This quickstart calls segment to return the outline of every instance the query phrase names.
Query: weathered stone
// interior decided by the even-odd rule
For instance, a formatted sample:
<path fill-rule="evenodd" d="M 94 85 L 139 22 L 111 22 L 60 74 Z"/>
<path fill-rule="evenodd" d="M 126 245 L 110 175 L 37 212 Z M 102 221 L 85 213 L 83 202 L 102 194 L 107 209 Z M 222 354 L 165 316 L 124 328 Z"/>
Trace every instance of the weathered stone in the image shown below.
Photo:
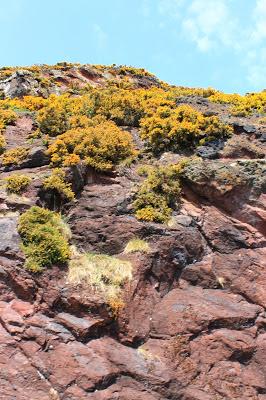
<path fill-rule="evenodd" d="M 12 308 L 11 304 L 10 303 L 0 302 L 0 321 L 4 326 L 7 331 L 12 334 L 18 334 L 23 332 L 25 328 L 24 325 L 24 321 L 20 314 Z"/>
<path fill-rule="evenodd" d="M 32 147 L 28 153 L 27 158 L 21 165 L 21 168 L 34 168 L 43 166 L 49 164 L 49 158 L 46 153 L 47 149 L 43 146 L 35 146 L 37 147 Z"/>
<path fill-rule="evenodd" d="M 250 301 L 266 308 L 266 266 L 265 262 L 266 258 L 265 248 L 252 250 L 243 249 L 237 250 L 229 254 L 214 253 L 209 255 L 201 261 L 187 267 L 182 273 L 181 278 L 187 280 L 192 284 L 206 288 L 215 288 L 220 287 L 242 295 Z"/>
<path fill-rule="evenodd" d="M 207 116 L 216 115 L 223 122 L 233 125 L 236 134 L 226 141 L 213 141 L 194 149 L 185 149 L 177 153 L 165 152 L 157 159 L 144 151 L 145 145 L 139 134 L 139 127 L 125 126 L 120 128 L 131 134 L 134 145 L 141 153 L 130 166 L 126 163 L 107 173 L 100 173 L 82 163 L 66 169 L 66 181 L 71 184 L 76 197 L 72 202 L 55 204 L 53 194 L 42 189 L 43 179 L 50 174 L 46 150 L 41 139 L 27 140 L 37 127 L 35 111 L 16 111 L 17 119 L 3 130 L 7 150 L 26 146 L 29 155 L 19 165 L 0 167 L 2 180 L 14 172 L 29 175 L 34 178 L 22 195 L 10 195 L 3 184 L 0 193 L 0 400 L 164 400 L 266 400 L 266 335 L 265 298 L 266 197 L 264 128 L 259 113 L 241 118 L 229 115 L 230 105 L 215 103 L 202 96 L 178 96 L 176 103 L 190 105 Z M 27 271 L 23 266 L 25 259 L 21 251 L 16 225 L 19 214 L 35 204 L 60 211 L 65 215 L 72 231 L 71 241 L 79 250 L 114 255 L 131 262 L 132 278 L 123 285 L 119 299 L 111 299 L 85 282 L 75 285 L 68 281 L 67 265 L 52 265 L 40 274 Z M 121 67 L 102 68 L 61 63 L 54 68 L 41 66 L 37 74 L 50 82 L 43 87 L 35 72 L 19 71 L 0 83 L 0 92 L 6 96 L 40 95 L 59 94 L 70 90 L 76 97 L 83 86 L 108 87 L 109 81 L 123 83 L 123 76 L 134 88 L 162 86 L 156 78 L 124 70 L 117 74 Z M 200 155 L 202 160 L 190 158 L 181 175 L 181 200 L 167 225 L 137 221 L 133 213 L 132 200 L 142 179 L 137 173 L 139 165 L 148 163 L 156 167 L 176 163 L 193 153 Z M 143 238 L 149 245 L 149 251 L 126 254 L 124 249 L 130 239 Z"/>
<path fill-rule="evenodd" d="M 46 400 L 51 400 L 49 395 L 50 385 L 48 381 L 32 365 L 29 358 L 27 358 L 19 348 L 15 340 L 2 328 L 0 323 L 0 358 L 1 362 L 0 375 L 0 384 L 1 390 L 0 397 L 4 400 L 27 400 L 31 399 Z"/>
<path fill-rule="evenodd" d="M 92 337 L 96 335 L 99 328 L 103 323 L 104 321 L 103 319 L 89 318 L 90 317 L 83 318 L 79 318 L 70 314 L 66 313 L 60 313 L 56 316 L 55 320 L 72 331 L 77 338 L 87 338 Z"/>
<path fill-rule="evenodd" d="M 19 235 L 17 231 L 17 223 L 18 219 L 17 215 L 9 217 L 0 216 L 0 256 L 3 256 L 12 258 L 16 258 L 20 253 L 20 240 Z"/>
<path fill-rule="evenodd" d="M 247 303 L 241 296 L 227 293 L 220 290 L 207 289 L 203 289 L 196 287 L 189 287 L 185 289 L 173 289 L 155 308 L 152 316 L 151 331 L 152 335 L 157 337 L 170 336 L 181 334 L 190 333 L 194 334 L 209 329 L 220 327 L 240 328 L 254 324 L 256 318 L 263 309 L 259 306 Z"/>

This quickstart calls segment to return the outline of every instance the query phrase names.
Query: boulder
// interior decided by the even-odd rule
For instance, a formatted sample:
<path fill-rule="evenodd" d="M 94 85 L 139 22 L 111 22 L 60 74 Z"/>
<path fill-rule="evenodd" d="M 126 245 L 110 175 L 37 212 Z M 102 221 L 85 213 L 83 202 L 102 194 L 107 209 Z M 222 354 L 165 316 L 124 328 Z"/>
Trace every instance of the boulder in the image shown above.
<path fill-rule="evenodd" d="M 11 216 L 6 216 L 4 214 L 0 216 L 0 256 L 4 256 L 8 258 L 17 258 L 21 254 L 20 245 L 20 238 L 17 229 L 18 216 L 15 214 Z"/>
<path fill-rule="evenodd" d="M 210 254 L 201 261 L 189 266 L 183 270 L 181 277 L 191 284 L 207 288 L 219 288 L 230 289 L 230 291 L 242 295 L 251 302 L 266 307 L 266 266 L 265 262 L 266 258 L 266 253 L 265 248 L 255 250 L 249 249 L 244 249 L 236 250 L 230 254 L 224 254 L 218 253 Z"/>
<path fill-rule="evenodd" d="M 55 320 L 70 330 L 79 339 L 87 339 L 90 337 L 94 337 L 99 329 L 105 320 L 101 319 L 91 318 L 87 317 L 83 318 L 79 318 L 70 314 L 66 313 L 60 313 L 56 316 Z"/>
<path fill-rule="evenodd" d="M 228 327 L 236 329 L 254 324 L 257 317 L 263 309 L 259 306 L 248 303 L 239 295 L 224 292 L 221 290 L 207 289 L 203 289 L 199 287 L 189 287 L 184 289 L 174 289 L 165 296 L 162 301 L 155 306 L 152 316 L 151 329 L 151 334 L 156 337 L 167 337 L 182 334 L 194 334 L 211 329 L 221 327 Z"/>

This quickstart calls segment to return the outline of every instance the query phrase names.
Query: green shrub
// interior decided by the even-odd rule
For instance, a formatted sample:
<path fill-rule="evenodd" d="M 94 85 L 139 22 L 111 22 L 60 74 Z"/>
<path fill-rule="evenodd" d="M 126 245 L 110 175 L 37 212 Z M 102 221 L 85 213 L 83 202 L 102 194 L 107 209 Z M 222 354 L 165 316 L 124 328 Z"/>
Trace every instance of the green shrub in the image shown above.
<path fill-rule="evenodd" d="M 6 188 L 8 192 L 13 193 L 19 194 L 24 191 L 31 181 L 31 179 L 29 176 L 20 174 L 13 174 L 4 179 L 6 180 Z"/>
<path fill-rule="evenodd" d="M 19 220 L 18 231 L 22 240 L 22 248 L 26 256 L 25 268 L 33 272 L 41 272 L 44 268 L 57 263 L 64 263 L 68 260 L 70 253 L 68 242 L 69 236 L 69 231 L 63 222 L 59 214 L 33 205 L 30 209 L 20 216 Z"/>
<path fill-rule="evenodd" d="M 182 162 L 179 164 L 163 167 L 154 168 L 148 171 L 148 176 L 143 182 L 139 190 L 133 203 L 133 208 L 138 219 L 146 221 L 162 222 L 166 222 L 169 218 L 173 209 L 179 201 L 181 190 L 179 180 L 180 175 L 186 163 Z"/>
<path fill-rule="evenodd" d="M 136 171 L 138 175 L 145 177 L 147 177 L 150 171 L 151 172 L 153 170 L 153 166 L 152 165 L 144 164 L 145 165 L 140 165 L 137 169 Z"/>
<path fill-rule="evenodd" d="M 70 201 L 74 199 L 75 195 L 71 188 L 71 184 L 70 183 L 66 183 L 65 178 L 65 173 L 62 169 L 58 168 L 55 168 L 50 176 L 44 180 L 43 185 L 43 186 L 46 190 L 50 190 L 54 191 L 60 195 L 61 197 L 66 199 Z"/>

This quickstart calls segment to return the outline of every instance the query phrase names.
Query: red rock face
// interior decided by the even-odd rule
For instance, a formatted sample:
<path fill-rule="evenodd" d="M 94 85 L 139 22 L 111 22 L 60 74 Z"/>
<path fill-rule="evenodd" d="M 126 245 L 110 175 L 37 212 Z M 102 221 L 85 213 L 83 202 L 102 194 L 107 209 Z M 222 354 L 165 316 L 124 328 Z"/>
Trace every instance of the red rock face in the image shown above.
<path fill-rule="evenodd" d="M 201 173 L 199 165 L 187 170 L 183 178 L 182 206 L 174 215 L 174 222 L 171 226 L 139 222 L 133 215 L 131 206 L 134 189 L 138 179 L 135 165 L 121 168 L 111 175 L 101 175 L 80 165 L 69 171 L 69 180 L 73 183 L 76 199 L 62 208 L 72 232 L 71 242 L 81 250 L 118 256 L 132 263 L 132 278 L 123 289 L 124 307 L 114 316 L 103 297 L 87 285 L 72 286 L 67 279 L 67 266 L 53 266 L 40 274 L 31 274 L 23 268 L 24 259 L 17 230 L 18 215 L 34 204 L 51 206 L 50 198 L 41 192 L 41 181 L 50 168 L 41 140 L 36 139 L 25 162 L 17 167 L 21 173 L 33 174 L 37 177 L 22 197 L 10 196 L 0 187 L 0 400 L 224 400 L 266 400 L 266 225 L 265 186 L 263 186 L 262 159 L 240 160 L 237 152 L 230 158 L 203 162 L 213 173 L 211 180 Z M 102 85 L 105 76 L 87 67 L 50 73 L 66 87 L 71 83 Z M 5 130 L 8 148 L 20 146 L 34 129 L 32 116 L 22 115 L 14 126 L 10 126 Z M 182 100 L 206 112 L 215 112 L 227 118 L 226 106 L 190 98 Z M 128 241 L 138 236 L 149 243 L 150 252 L 127 254 L 123 252 Z M 219 174 L 220 170 L 227 172 L 236 172 L 241 179 L 238 183 L 221 181 Z M 244 134 L 243 120 L 234 118 L 237 134 Z M 137 88 L 152 85 L 151 77 L 137 81 Z M 263 129 L 252 116 L 254 138 Z M 138 128 L 130 130 L 139 148 L 142 144 L 138 134 Z M 180 155 L 166 154 L 157 163 L 165 163 L 167 159 L 176 159 Z M 0 167 L 1 179 L 14 172 Z"/>

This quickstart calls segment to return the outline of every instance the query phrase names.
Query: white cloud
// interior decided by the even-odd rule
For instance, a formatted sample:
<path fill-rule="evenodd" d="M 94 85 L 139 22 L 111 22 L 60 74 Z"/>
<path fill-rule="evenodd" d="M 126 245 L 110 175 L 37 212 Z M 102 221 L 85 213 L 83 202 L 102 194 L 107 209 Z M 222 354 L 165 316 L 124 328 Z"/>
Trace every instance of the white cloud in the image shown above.
<path fill-rule="evenodd" d="M 253 14 L 254 27 L 252 29 L 251 36 L 251 40 L 257 42 L 258 42 L 262 41 L 266 39 L 266 0 L 257 0 L 255 8 Z"/>
<path fill-rule="evenodd" d="M 97 46 L 101 49 L 105 48 L 107 44 L 108 35 L 107 37 L 107 35 L 100 25 L 95 23 L 92 27 L 93 31 L 96 41 Z"/>
<path fill-rule="evenodd" d="M 182 24 L 184 33 L 193 41 L 194 41 L 200 51 L 207 51 L 222 44 L 227 46 L 238 47 L 238 41 L 235 40 L 235 32 L 237 28 L 237 24 L 230 14 L 230 9 L 227 0 L 193 0 L 185 13 L 185 17 Z"/>
<path fill-rule="evenodd" d="M 251 3 L 251 9 L 250 18 L 245 20 L 235 13 L 232 6 L 233 0 L 158 0 L 158 11 L 162 18 L 173 18 L 178 22 L 177 30 L 181 24 L 181 29 L 186 39 L 194 42 L 197 48 L 200 52 L 204 52 L 228 50 L 232 51 L 234 55 L 239 57 L 239 64 L 246 69 L 246 79 L 250 84 L 254 86 L 254 90 L 266 88 L 266 0 L 256 0 Z"/>
<path fill-rule="evenodd" d="M 248 81 L 253 85 L 255 89 L 266 89 L 266 48 L 265 44 L 266 36 L 266 0 L 257 0 L 253 12 L 251 22 L 251 26 L 249 30 L 249 39 L 245 45 L 244 50 L 248 49 L 246 64 L 248 72 Z"/>
<path fill-rule="evenodd" d="M 255 50 L 250 54 L 249 54 L 247 58 L 248 80 L 254 87 L 254 88 L 261 89 L 266 89 L 266 47 L 264 47 L 256 51 Z"/>
<path fill-rule="evenodd" d="M 187 18 L 187 19 L 183 21 L 183 28 L 185 35 L 189 37 L 189 39 L 190 39 L 195 42 L 199 50 L 204 52 L 209 50 L 213 45 L 212 40 L 206 35 L 202 32 L 200 32 L 200 30 L 198 26 L 192 18 Z"/>

